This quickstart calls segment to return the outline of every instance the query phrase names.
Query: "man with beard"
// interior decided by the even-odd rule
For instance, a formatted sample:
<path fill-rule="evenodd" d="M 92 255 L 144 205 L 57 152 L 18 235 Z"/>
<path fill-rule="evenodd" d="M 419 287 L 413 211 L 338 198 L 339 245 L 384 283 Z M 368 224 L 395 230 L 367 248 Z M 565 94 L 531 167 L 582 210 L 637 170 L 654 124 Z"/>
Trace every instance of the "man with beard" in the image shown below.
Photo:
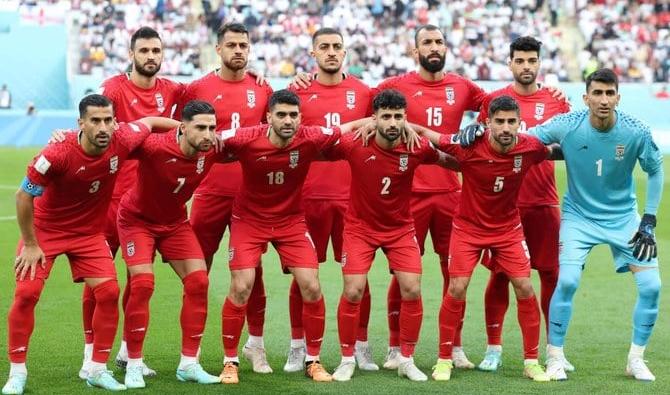
<path fill-rule="evenodd" d="M 531 267 L 538 271 L 541 285 L 541 306 L 547 329 L 549 321 L 548 314 L 549 304 L 558 279 L 558 245 L 560 221 L 559 200 L 555 182 L 553 161 L 544 161 L 531 168 L 523 181 L 519 195 L 518 205 L 525 237 L 530 255 Z M 526 133 L 528 129 L 542 123 L 556 115 L 568 112 L 570 108 L 568 103 L 553 97 L 551 92 L 546 88 L 538 88 L 536 80 L 540 65 L 540 55 L 541 43 L 532 37 L 520 37 L 511 43 L 509 67 L 514 76 L 514 82 L 506 87 L 490 93 L 482 105 L 478 120 L 481 124 L 486 122 L 490 100 L 503 95 L 511 96 L 519 104 L 521 122 L 519 128 L 519 133 Z M 489 257 L 485 255 L 485 265 L 491 269 L 491 274 L 485 295 L 485 312 L 488 343 L 484 360 L 478 365 L 478 369 L 486 371 L 495 371 L 502 364 L 502 333 L 504 317 L 509 303 L 509 280 L 503 271 L 497 270 L 495 259 L 486 261 Z M 565 371 L 573 371 L 574 367 L 565 359 Z"/>
<path fill-rule="evenodd" d="M 2 394 L 23 394 L 27 378 L 26 361 L 30 338 L 35 324 L 34 310 L 57 257 L 66 254 L 70 264 L 73 282 L 83 282 L 92 290 L 95 300 L 92 326 L 95 330 L 91 341 L 94 345 L 91 358 L 84 366 L 87 384 L 110 390 L 122 390 L 126 388 L 114 379 L 106 365 L 117 330 L 119 289 L 113 260 L 104 234 L 105 218 L 119 171 L 131 153 L 144 141 L 153 127 L 171 127 L 177 122 L 163 118 L 145 118 L 129 123 L 115 124 L 112 103 L 104 96 L 93 94 L 82 99 L 79 104 L 79 131 L 65 134 L 62 142 L 48 145 L 35 158 L 27 170 L 27 175 L 16 195 L 17 217 L 21 235 L 15 263 L 16 285 L 13 302 L 8 315 L 8 351 L 10 362 L 9 380 L 2 390 Z M 52 336 L 60 335 L 49 328 Z"/>
<path fill-rule="evenodd" d="M 110 78 L 103 82 L 100 93 L 112 100 L 116 121 L 129 122 L 147 116 L 155 116 L 172 117 L 177 102 L 183 91 L 182 84 L 155 76 L 160 69 L 163 57 L 163 45 L 158 33 L 150 27 L 142 27 L 131 36 L 129 54 L 131 62 L 131 71 Z M 117 228 L 117 213 L 121 198 L 137 181 L 137 161 L 129 160 L 119 170 L 119 175 L 108 211 L 105 232 L 106 239 L 114 256 L 119 247 Z M 95 307 L 95 299 L 90 287 L 85 286 L 82 299 L 83 323 L 85 339 L 84 364 L 90 359 L 92 351 L 93 328 L 91 324 Z M 118 366 L 124 369 L 127 361 L 127 347 L 124 335 L 116 360 Z M 127 285 L 123 293 L 122 306 L 124 312 L 128 301 L 129 289 Z M 144 365 L 143 373 L 148 376 L 154 376 L 156 372 Z M 86 379 L 86 371 L 82 366 L 79 375 L 82 379 Z"/>
<path fill-rule="evenodd" d="M 237 23 L 224 24 L 218 31 L 216 51 L 222 61 L 220 68 L 190 83 L 186 88 L 181 103 L 196 99 L 208 102 L 216 109 L 216 121 L 217 131 L 253 126 L 263 123 L 272 89 L 266 84 L 261 86 L 256 83 L 255 77 L 245 72 L 248 60 L 250 48 L 249 34 L 244 25 Z M 195 192 L 190 214 L 190 222 L 203 250 L 209 272 L 213 259 L 226 228 L 230 226 L 230 222 L 234 196 L 240 188 L 242 177 L 240 163 L 216 164 Z M 249 338 L 242 351 L 252 364 L 253 370 L 258 373 L 273 373 L 267 361 L 263 339 L 266 299 L 262 275 L 262 266 L 258 265 L 256 275 L 256 281 L 249 300 L 247 315 Z"/>
<path fill-rule="evenodd" d="M 463 197 L 460 202 L 451 235 L 449 254 L 450 281 L 440 309 L 438 369 L 433 371 L 433 378 L 438 381 L 450 380 L 453 366 L 452 351 L 457 329 L 461 324 L 467 288 L 473 271 L 479 260 L 483 250 L 488 249 L 495 258 L 496 263 L 513 284 L 517 300 L 518 318 L 522 333 L 524 353 L 524 376 L 536 381 L 547 382 L 549 378 L 537 361 L 540 332 L 540 315 L 538 305 L 530 279 L 529 257 L 516 203 L 523 178 L 532 166 L 543 161 L 550 156 L 553 150 L 544 146 L 539 139 L 523 134 L 518 134 L 520 110 L 518 104 L 509 96 L 500 96 L 490 103 L 487 122 L 488 131 L 470 147 L 462 148 L 458 139 L 432 131 L 422 131 L 441 150 L 457 158 L 463 178 Z"/>
<path fill-rule="evenodd" d="M 351 196 L 346 214 L 342 258 L 343 290 L 338 309 L 338 329 L 342 359 L 332 378 L 337 381 L 350 381 L 355 369 L 354 351 L 362 310 L 361 305 L 367 286 L 367 276 L 377 249 L 382 249 L 389 262 L 389 269 L 400 285 L 402 300 L 400 310 L 400 342 L 401 352 L 398 375 L 414 381 L 425 381 L 428 377 L 416 367 L 412 358 L 419 335 L 423 314 L 421 294 L 421 258 L 410 210 L 410 202 L 412 182 L 416 167 L 423 162 L 446 166 L 446 156 L 435 149 L 433 145 L 424 140 L 417 152 L 413 152 L 399 139 L 406 125 L 405 109 L 407 105 L 405 98 L 398 91 L 384 90 L 375 97 L 373 103 L 376 132 L 373 141 L 364 146 L 350 136 L 343 137 L 339 143 L 324 154 L 330 160 L 346 159 L 352 171 Z"/>
<path fill-rule="evenodd" d="M 302 122 L 309 125 L 323 126 L 328 128 L 370 116 L 371 89 L 356 77 L 344 74 L 342 68 L 346 52 L 341 33 L 331 28 L 322 28 L 313 33 L 311 56 L 315 58 L 318 69 L 311 84 L 303 90 L 293 85 L 289 89 L 298 95 L 303 105 L 301 109 Z M 319 262 L 326 262 L 329 241 L 332 242 L 334 258 L 337 262 L 341 262 L 342 252 L 342 235 L 344 224 L 344 216 L 348 205 L 351 177 L 351 170 L 345 161 L 327 162 L 318 161 L 311 164 L 303 191 L 306 223 L 314 242 Z M 290 372 L 302 370 L 305 356 L 304 332 L 302 325 L 302 300 L 297 282 L 292 281 L 289 298 L 289 309 L 291 325 L 291 344 L 284 370 Z M 359 326 L 356 338 L 355 354 L 360 370 L 378 370 L 379 368 L 374 362 L 367 339 L 370 310 L 370 296 L 369 287 L 366 283 L 361 306 Z"/>
<path fill-rule="evenodd" d="M 129 388 L 144 388 L 142 348 L 149 323 L 149 302 L 154 290 L 153 260 L 157 249 L 161 254 L 163 261 L 168 262 L 183 283 L 183 293 L 180 320 L 182 333 L 181 358 L 176 372 L 177 380 L 209 384 L 220 382 L 219 377 L 207 374 L 199 363 L 197 357 L 207 317 L 208 276 L 202 251 L 188 221 L 186 205 L 196 188 L 215 162 L 220 162 L 225 156 L 212 150 L 216 124 L 214 107 L 205 102 L 193 100 L 185 105 L 181 114 L 182 123 L 173 131 L 147 138 L 134 155 L 139 159 L 138 176 L 140 180 L 123 197 L 119 206 L 118 228 L 123 256 L 130 274 L 129 293 L 124 328 L 129 356 L 124 384 Z"/>

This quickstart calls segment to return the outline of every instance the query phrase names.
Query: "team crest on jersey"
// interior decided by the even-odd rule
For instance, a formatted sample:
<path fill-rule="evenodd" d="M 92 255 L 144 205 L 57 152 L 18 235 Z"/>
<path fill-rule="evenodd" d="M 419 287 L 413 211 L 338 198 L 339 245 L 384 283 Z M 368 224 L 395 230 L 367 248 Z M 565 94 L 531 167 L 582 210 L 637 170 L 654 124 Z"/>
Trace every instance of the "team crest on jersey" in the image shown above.
<path fill-rule="evenodd" d="M 347 253 L 345 252 L 343 252 L 341 258 L 340 266 L 343 267 L 346 265 L 347 261 Z"/>
<path fill-rule="evenodd" d="M 516 155 L 514 156 L 513 171 L 514 173 L 518 173 L 521 171 L 522 163 L 522 155 Z"/>
<path fill-rule="evenodd" d="M 453 87 L 446 87 L 445 89 L 446 103 L 449 105 L 454 105 L 455 103 L 455 92 Z"/>
<path fill-rule="evenodd" d="M 619 144 L 616 146 L 615 153 L 615 160 L 621 161 L 622 160 L 623 160 L 625 152 L 625 145 Z"/>
<path fill-rule="evenodd" d="M 535 110 L 534 118 L 539 121 L 540 120 L 544 118 L 545 107 L 544 103 L 536 103 Z"/>
<path fill-rule="evenodd" d="M 229 248 L 228 255 L 228 259 L 230 263 L 233 259 L 235 254 L 235 248 Z"/>
<path fill-rule="evenodd" d="M 247 90 L 247 106 L 250 108 L 254 108 L 256 104 L 256 100 L 255 91 L 251 90 Z"/>
<path fill-rule="evenodd" d="M 408 168 L 408 163 L 409 161 L 408 154 L 401 154 L 399 158 L 399 170 L 402 172 L 406 171 Z"/>
<path fill-rule="evenodd" d="M 354 109 L 356 104 L 356 95 L 355 91 L 351 90 L 347 91 L 346 92 L 346 103 L 347 101 L 346 107 L 349 109 Z"/>
<path fill-rule="evenodd" d="M 156 93 L 155 96 L 157 108 L 157 110 L 161 113 L 165 111 L 165 106 L 164 99 L 161 93 Z"/>
<path fill-rule="evenodd" d="M 109 162 L 110 167 L 109 174 L 115 174 L 118 170 L 118 156 L 115 155 L 110 158 L 110 164 Z"/>
<path fill-rule="evenodd" d="M 135 248 L 134 241 L 128 241 L 126 246 L 127 254 L 129 257 L 134 256 L 135 252 Z"/>
<path fill-rule="evenodd" d="M 289 166 L 291 169 L 295 169 L 298 165 L 299 157 L 299 152 L 298 150 L 294 150 L 289 152 Z"/>
<path fill-rule="evenodd" d="M 205 156 L 200 156 L 202 157 L 199 157 L 197 162 L 196 165 L 196 173 L 199 174 L 203 173 L 204 169 L 205 160 Z"/>

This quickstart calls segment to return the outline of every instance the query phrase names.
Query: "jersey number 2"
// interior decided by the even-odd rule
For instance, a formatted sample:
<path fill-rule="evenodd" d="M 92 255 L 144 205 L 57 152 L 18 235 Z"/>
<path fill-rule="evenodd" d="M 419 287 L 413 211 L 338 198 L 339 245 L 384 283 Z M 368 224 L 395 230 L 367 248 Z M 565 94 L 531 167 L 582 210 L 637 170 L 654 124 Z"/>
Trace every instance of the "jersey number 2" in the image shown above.
<path fill-rule="evenodd" d="M 383 195 L 387 195 L 390 193 L 389 190 L 391 183 L 391 178 L 389 177 L 383 177 L 381 181 L 382 184 L 382 188 L 380 194 Z"/>

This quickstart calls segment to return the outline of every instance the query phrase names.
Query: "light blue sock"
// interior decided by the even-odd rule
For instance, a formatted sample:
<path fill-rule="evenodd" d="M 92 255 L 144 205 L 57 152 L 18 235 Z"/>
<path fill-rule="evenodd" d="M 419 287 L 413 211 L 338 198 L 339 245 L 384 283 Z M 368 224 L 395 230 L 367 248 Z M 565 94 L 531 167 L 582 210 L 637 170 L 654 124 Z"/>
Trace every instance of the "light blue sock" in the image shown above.
<path fill-rule="evenodd" d="M 633 315 L 633 344 L 640 346 L 645 346 L 648 342 L 658 315 L 658 305 L 660 294 L 661 282 L 658 268 L 654 268 L 634 273 L 634 276 L 638 292 L 638 296 Z"/>
<path fill-rule="evenodd" d="M 564 345 L 564 341 L 572 312 L 572 300 L 580 282 L 582 271 L 582 265 L 577 265 L 569 264 L 560 266 L 558 282 L 550 303 L 549 316 L 549 326 L 548 343 L 554 346 L 561 347 Z"/>

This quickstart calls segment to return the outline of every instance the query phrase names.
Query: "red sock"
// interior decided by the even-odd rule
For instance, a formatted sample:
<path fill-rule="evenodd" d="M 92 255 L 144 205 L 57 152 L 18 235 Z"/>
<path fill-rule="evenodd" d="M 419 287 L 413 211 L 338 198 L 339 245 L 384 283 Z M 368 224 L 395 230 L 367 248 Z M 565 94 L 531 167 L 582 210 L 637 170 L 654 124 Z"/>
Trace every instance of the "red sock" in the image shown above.
<path fill-rule="evenodd" d="M 557 267 L 555 270 L 543 271 L 539 271 L 539 274 L 541 286 L 541 306 L 542 312 L 544 316 L 545 322 L 545 329 L 548 334 L 549 314 L 549 307 L 558 279 L 559 271 Z"/>
<path fill-rule="evenodd" d="M 263 279 L 263 273 L 262 266 L 256 266 L 255 282 L 251 291 L 250 296 L 248 301 L 247 316 L 248 329 L 249 335 L 261 337 L 263 335 L 263 331 L 265 319 L 266 301 L 266 297 Z"/>
<path fill-rule="evenodd" d="M 84 283 L 82 298 L 82 315 L 84 335 L 86 344 L 92 344 L 94 339 L 92 323 L 95 306 L 95 298 L 94 294 L 93 289 L 88 286 Z"/>
<path fill-rule="evenodd" d="M 127 279 L 126 284 L 123 291 L 122 300 L 121 310 L 123 313 L 125 318 L 126 314 L 126 310 L 128 303 L 128 302 L 130 295 L 130 275 L 128 271 L 127 273 Z M 123 331 L 122 336 L 122 340 L 126 341 L 127 340 L 125 336 L 125 331 Z"/>
<path fill-rule="evenodd" d="M 351 357 L 354 355 L 354 349 L 356 338 L 356 332 L 359 327 L 359 322 L 361 311 L 361 301 L 355 302 L 349 300 L 343 295 L 342 295 L 339 303 L 337 316 L 338 324 L 338 331 L 342 356 Z"/>
<path fill-rule="evenodd" d="M 125 311 L 124 328 L 124 337 L 127 343 L 128 353 L 129 358 L 141 358 L 144 339 L 149 325 L 149 302 L 154 290 L 154 273 L 141 273 L 132 276 L 126 288 L 129 289 L 129 296 Z"/>
<path fill-rule="evenodd" d="M 368 328 L 370 316 L 371 306 L 371 299 L 369 287 L 369 284 L 366 280 L 366 285 L 360 305 L 360 316 L 358 326 L 358 330 L 356 340 L 363 342 L 368 341 Z"/>
<path fill-rule="evenodd" d="M 303 301 L 299 286 L 295 279 L 293 279 L 289 291 L 289 314 L 291 329 L 291 339 L 304 339 L 303 318 Z"/>
<path fill-rule="evenodd" d="M 325 328 L 325 304 L 323 296 L 318 301 L 310 302 L 303 300 L 303 321 L 307 353 L 309 356 L 315 356 L 319 355 Z"/>
<path fill-rule="evenodd" d="M 8 315 L 8 352 L 9 358 L 12 363 L 25 363 L 29 340 L 34 328 L 34 309 L 39 299 L 44 285 L 44 281 L 40 279 L 30 280 L 17 281 L 14 296 L 14 300 Z"/>
<path fill-rule="evenodd" d="M 509 281 L 506 275 L 502 273 L 491 272 L 485 293 L 485 315 L 486 329 L 488 340 L 488 344 L 493 345 L 502 345 L 502 332 L 505 315 L 509 304 L 509 289 L 508 287 Z"/>
<path fill-rule="evenodd" d="M 414 354 L 415 346 L 418 341 L 423 315 L 423 310 L 422 299 L 420 298 L 415 300 L 402 300 L 400 314 L 400 334 L 401 354 L 405 357 L 409 358 Z"/>
<path fill-rule="evenodd" d="M 400 321 L 401 299 L 400 286 L 395 276 L 391 276 L 391 281 L 389 285 L 387 296 L 387 316 L 389 331 L 389 347 L 400 347 Z"/>
<path fill-rule="evenodd" d="M 444 256 L 440 256 L 440 266 L 443 279 L 443 299 L 447 294 L 450 278 L 448 268 L 448 257 Z M 465 305 L 464 303 L 461 316 L 457 326 L 453 342 L 453 347 L 461 347 L 462 343 L 461 335 L 465 313 Z"/>
<path fill-rule="evenodd" d="M 222 309 L 222 337 L 225 355 L 227 357 L 237 357 L 238 353 L 237 351 L 243 326 L 244 324 L 247 308 L 247 304 L 239 305 L 235 305 L 227 296 Z"/>
<path fill-rule="evenodd" d="M 118 325 L 119 312 L 118 301 L 120 290 L 116 279 L 112 279 L 98 285 L 92 289 L 95 299 L 95 309 L 92 317 L 93 339 L 93 346 L 92 361 L 99 363 L 106 363 L 109 357 L 117 331 Z"/>
<path fill-rule="evenodd" d="M 209 282 L 206 270 L 198 270 L 189 274 L 182 279 L 184 294 L 180 318 L 182 333 L 182 354 L 185 356 L 195 357 L 199 349 L 204 330 L 207 317 L 208 297 L 208 288 Z"/>
<path fill-rule="evenodd" d="M 524 355 L 525 359 L 538 359 L 538 354 L 540 331 L 540 314 L 536 297 L 533 294 L 531 297 L 524 299 L 517 299 L 518 320 L 520 325 L 523 339 Z"/>
<path fill-rule="evenodd" d="M 457 299 L 453 298 L 451 295 L 447 294 L 443 299 L 440 309 L 439 316 L 439 359 L 452 359 L 452 350 L 455 345 L 454 339 L 456 334 L 457 328 L 462 319 L 465 306 L 465 300 Z"/>

